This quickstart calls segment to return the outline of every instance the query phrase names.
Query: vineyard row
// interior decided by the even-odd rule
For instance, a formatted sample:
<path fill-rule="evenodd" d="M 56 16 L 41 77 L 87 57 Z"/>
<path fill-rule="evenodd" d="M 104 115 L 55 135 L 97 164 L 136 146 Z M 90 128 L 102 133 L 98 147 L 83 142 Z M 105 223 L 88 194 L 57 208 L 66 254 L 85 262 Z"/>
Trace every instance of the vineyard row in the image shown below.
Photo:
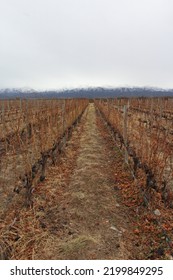
<path fill-rule="evenodd" d="M 173 112 L 171 111 L 173 102 L 172 98 L 168 101 L 164 99 L 155 100 L 146 98 L 139 99 L 119 99 L 95 100 L 95 104 L 112 129 L 117 143 L 122 151 L 123 150 L 125 161 L 129 166 L 134 177 L 140 178 L 141 188 L 144 192 L 150 188 L 161 194 L 163 202 L 173 206 L 172 196 L 173 188 L 173 122 L 171 118 L 166 118 L 162 115 L 169 111 L 169 115 Z M 160 106 L 152 107 L 155 101 Z M 160 115 L 158 110 L 162 108 L 165 108 Z"/>
<path fill-rule="evenodd" d="M 13 199 L 14 195 L 20 193 L 24 195 L 26 204 L 30 206 L 31 200 L 31 194 L 34 187 L 40 180 L 44 180 L 46 167 L 50 163 L 55 163 L 61 150 L 70 134 L 73 126 L 83 113 L 89 101 L 82 99 L 67 100 L 24 100 L 6 101 L 1 101 L 1 111 L 0 134 L 0 193 L 2 201 L 0 210 L 1 214 L 3 210 L 8 207 L 8 203 Z"/>

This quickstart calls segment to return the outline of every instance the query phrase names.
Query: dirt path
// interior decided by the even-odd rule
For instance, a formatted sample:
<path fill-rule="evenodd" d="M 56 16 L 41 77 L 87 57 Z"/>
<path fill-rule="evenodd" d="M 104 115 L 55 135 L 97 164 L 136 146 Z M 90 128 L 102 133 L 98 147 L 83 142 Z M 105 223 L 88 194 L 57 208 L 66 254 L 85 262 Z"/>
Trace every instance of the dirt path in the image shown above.
<path fill-rule="evenodd" d="M 104 140 L 100 134 L 96 125 L 96 120 L 95 109 L 93 105 L 89 106 L 86 122 L 84 126 L 84 130 L 80 140 L 80 145 L 79 154 L 77 160 L 77 165 L 71 178 L 71 180 L 66 193 L 68 197 L 69 203 L 67 210 L 70 215 L 70 224 L 72 231 L 77 232 L 76 236 L 72 239 L 68 237 L 61 246 L 62 248 L 62 254 L 56 257 L 72 257 L 86 259 L 94 258 L 99 259 L 120 259 L 128 257 L 123 245 L 122 238 L 122 231 L 121 224 L 119 224 L 120 216 L 123 220 L 124 218 L 119 210 L 119 205 L 116 201 L 114 190 L 113 192 L 114 183 L 110 176 L 111 168 L 111 162 L 106 151 Z"/>
<path fill-rule="evenodd" d="M 73 133 L 72 137 L 65 150 L 58 165 L 49 168 L 47 178 L 44 182 L 40 183 L 34 194 L 34 208 L 28 213 L 26 219 L 26 213 L 21 213 L 20 221 L 26 221 L 20 224 L 20 229 L 23 235 L 17 242 L 14 249 L 13 258 L 49 259 L 127 259 L 131 258 L 126 242 L 124 240 L 124 234 L 128 231 L 129 223 L 127 211 L 119 201 L 115 189 L 115 173 L 114 159 L 115 155 L 111 146 L 108 146 L 99 127 L 94 105 L 90 104 L 83 118 L 81 123 Z"/>

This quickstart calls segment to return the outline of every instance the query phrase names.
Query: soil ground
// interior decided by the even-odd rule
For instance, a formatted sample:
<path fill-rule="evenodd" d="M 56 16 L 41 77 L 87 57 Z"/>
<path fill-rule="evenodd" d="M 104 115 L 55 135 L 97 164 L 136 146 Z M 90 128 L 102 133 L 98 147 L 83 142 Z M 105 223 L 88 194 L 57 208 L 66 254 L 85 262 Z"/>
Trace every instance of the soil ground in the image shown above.
<path fill-rule="evenodd" d="M 45 181 L 39 183 L 33 192 L 33 208 L 29 209 L 21 209 L 18 214 L 13 210 L 13 215 L 9 216 L 7 221 L 10 227 L 8 240 L 11 238 L 11 248 L 10 259 L 76 259 L 129 259 L 162 258 L 165 243 L 160 245 L 160 239 L 164 243 L 162 232 L 155 231 L 159 238 L 156 243 L 156 237 L 150 230 L 157 226 L 156 218 L 147 213 L 148 210 L 138 203 L 136 204 L 139 187 L 134 181 L 120 151 L 116 146 L 108 130 L 100 116 L 96 111 L 94 104 L 90 103 L 82 118 L 80 123 L 73 131 L 72 135 L 60 157 L 56 165 L 48 167 Z M 146 227 L 140 231 L 140 227 L 144 221 L 148 223 Z"/>
<path fill-rule="evenodd" d="M 18 232 L 19 238 L 14 247 L 12 259 L 19 259 L 24 258 L 31 259 L 127 259 L 132 258 L 129 250 L 129 246 L 125 240 L 124 236 L 125 232 L 129 230 L 130 221 L 128 217 L 128 209 L 121 203 L 116 191 L 117 185 L 115 179 L 115 151 L 113 147 L 107 143 L 103 133 L 104 127 L 100 124 L 100 120 L 96 113 L 94 105 L 90 104 L 85 113 L 80 124 L 74 131 L 71 138 L 68 143 L 58 164 L 48 169 L 46 180 L 38 185 L 33 195 L 34 201 L 34 207 L 28 212 L 27 217 L 23 209 L 18 222 Z"/>

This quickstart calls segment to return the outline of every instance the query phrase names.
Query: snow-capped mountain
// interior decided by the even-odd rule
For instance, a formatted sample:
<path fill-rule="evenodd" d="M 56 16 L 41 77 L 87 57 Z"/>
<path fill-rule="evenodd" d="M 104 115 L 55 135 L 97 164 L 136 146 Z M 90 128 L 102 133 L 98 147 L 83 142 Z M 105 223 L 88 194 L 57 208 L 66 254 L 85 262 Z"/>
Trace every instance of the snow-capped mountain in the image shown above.
<path fill-rule="evenodd" d="M 7 99 L 24 98 L 22 99 L 29 98 L 104 98 L 125 97 L 150 97 L 169 96 L 173 97 L 173 89 L 163 89 L 148 87 L 118 87 L 120 88 L 106 87 L 108 88 L 99 87 L 93 88 L 91 87 L 89 88 L 64 89 L 62 90 L 53 90 L 37 91 L 31 88 L 12 88 L 0 89 L 0 99 Z"/>
<path fill-rule="evenodd" d="M 38 92 L 31 88 L 27 88 L 25 87 L 23 88 L 10 88 L 0 89 L 0 98 L 6 99 L 11 98 L 35 98 L 37 93 Z"/>

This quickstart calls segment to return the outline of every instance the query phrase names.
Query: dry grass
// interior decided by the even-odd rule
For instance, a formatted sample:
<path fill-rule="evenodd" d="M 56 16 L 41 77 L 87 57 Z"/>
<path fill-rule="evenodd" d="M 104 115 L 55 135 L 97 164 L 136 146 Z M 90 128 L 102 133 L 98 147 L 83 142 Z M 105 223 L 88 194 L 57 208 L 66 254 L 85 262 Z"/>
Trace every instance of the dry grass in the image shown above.
<path fill-rule="evenodd" d="M 90 105 L 88 112 L 83 118 L 81 123 L 73 134 L 56 167 L 49 167 L 47 179 L 43 182 L 38 184 L 34 192 L 33 210 L 27 211 L 24 208 L 20 213 L 19 220 L 15 223 L 16 228 L 13 242 L 11 259 L 125 259 L 130 258 L 130 254 L 123 236 L 123 232 L 120 234 L 121 229 L 129 231 L 127 209 L 116 207 L 117 201 L 117 197 L 114 190 L 115 184 L 114 176 L 113 159 L 115 154 L 112 148 L 107 145 L 105 140 L 101 133 L 102 127 L 98 126 L 94 106 Z M 117 231 L 111 229 L 117 227 Z"/>

